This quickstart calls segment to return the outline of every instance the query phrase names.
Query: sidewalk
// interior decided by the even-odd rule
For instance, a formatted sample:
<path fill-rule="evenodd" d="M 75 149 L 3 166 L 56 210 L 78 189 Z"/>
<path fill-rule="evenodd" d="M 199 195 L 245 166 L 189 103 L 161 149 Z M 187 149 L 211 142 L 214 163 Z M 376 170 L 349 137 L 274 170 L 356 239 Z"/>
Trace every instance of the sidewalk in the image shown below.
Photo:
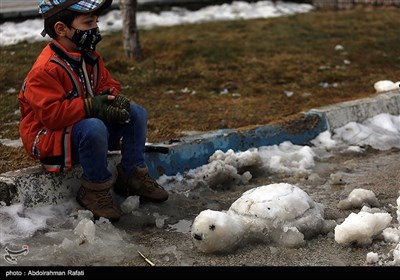
<path fill-rule="evenodd" d="M 214 131 L 209 133 L 181 138 L 170 142 L 164 142 L 148 145 L 146 149 L 145 159 L 151 175 L 157 178 L 163 174 L 174 175 L 206 164 L 210 156 L 217 150 L 225 152 L 230 149 L 237 151 L 244 151 L 250 148 L 279 144 L 287 140 L 298 145 L 304 145 L 327 129 L 331 131 L 350 122 L 361 122 L 380 113 L 386 113 L 394 115 L 400 115 L 400 89 L 390 92 L 382 93 L 369 98 L 361 99 L 310 110 L 297 119 L 293 121 L 272 126 L 260 126 L 247 129 L 234 130 L 230 129 Z M 21 202 L 28 207 L 39 205 L 57 204 L 71 197 L 80 185 L 79 178 L 82 170 L 78 165 L 69 174 L 53 174 L 45 173 L 40 166 L 37 166 L 0 174 L 0 201 L 4 201 L 8 205 Z M 109 153 L 109 169 L 116 174 L 116 166 L 120 159 L 120 153 Z"/>

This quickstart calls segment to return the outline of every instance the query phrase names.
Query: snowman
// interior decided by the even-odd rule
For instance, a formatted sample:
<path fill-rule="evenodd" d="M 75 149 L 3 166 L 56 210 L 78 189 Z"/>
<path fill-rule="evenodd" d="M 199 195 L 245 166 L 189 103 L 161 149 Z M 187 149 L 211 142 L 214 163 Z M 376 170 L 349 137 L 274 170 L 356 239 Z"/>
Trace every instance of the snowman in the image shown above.
<path fill-rule="evenodd" d="M 283 183 L 278 183 L 257 187 L 244 192 L 240 198 L 233 202 L 228 211 L 216 211 L 208 209 L 201 212 L 194 220 L 191 230 L 191 237 L 196 248 L 200 251 L 206 253 L 219 253 L 228 251 L 235 248 L 241 243 L 250 241 L 271 242 L 287 247 L 299 247 L 305 245 L 305 239 L 309 239 L 321 233 L 326 233 L 335 227 L 334 221 L 324 221 L 324 206 L 313 201 L 306 192 L 294 185 Z"/>

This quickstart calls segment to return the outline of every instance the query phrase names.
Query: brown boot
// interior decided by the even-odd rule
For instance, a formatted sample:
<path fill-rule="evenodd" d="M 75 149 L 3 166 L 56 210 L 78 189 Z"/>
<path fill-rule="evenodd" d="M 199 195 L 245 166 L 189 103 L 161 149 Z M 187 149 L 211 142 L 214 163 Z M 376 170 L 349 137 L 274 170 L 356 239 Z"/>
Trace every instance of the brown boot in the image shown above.
<path fill-rule="evenodd" d="M 117 165 L 118 176 L 114 187 L 114 191 L 118 194 L 125 197 L 137 195 L 142 199 L 154 202 L 163 202 L 167 200 L 169 196 L 168 192 L 161 187 L 154 179 L 150 177 L 149 173 L 147 168 L 137 168 L 132 171 L 129 175 L 124 174 L 121 164 Z"/>
<path fill-rule="evenodd" d="M 91 211 L 96 219 L 102 217 L 109 219 L 111 221 L 118 221 L 121 216 L 121 212 L 119 208 L 114 203 L 113 198 L 111 192 L 111 188 L 113 183 L 112 179 L 103 183 L 94 183 L 87 181 L 82 178 L 82 185 L 78 191 L 76 199 L 79 204 L 83 207 Z"/>

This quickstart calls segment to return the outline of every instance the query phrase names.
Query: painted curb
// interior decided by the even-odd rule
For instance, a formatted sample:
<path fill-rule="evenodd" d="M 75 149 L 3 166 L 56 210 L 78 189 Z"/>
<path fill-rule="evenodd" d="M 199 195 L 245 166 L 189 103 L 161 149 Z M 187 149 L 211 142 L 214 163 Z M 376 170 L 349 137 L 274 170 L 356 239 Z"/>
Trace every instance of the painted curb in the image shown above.
<path fill-rule="evenodd" d="M 400 115 L 400 89 L 371 97 L 314 109 L 300 115 L 297 119 L 271 126 L 260 126 L 235 130 L 227 129 L 177 139 L 146 146 L 145 159 L 151 175 L 156 178 L 162 175 L 173 175 L 193 169 L 208 163 L 209 158 L 217 149 L 225 152 L 230 149 L 237 151 L 244 151 L 250 148 L 279 144 L 287 140 L 298 145 L 305 145 L 325 130 L 333 131 L 349 122 L 362 122 L 369 118 L 381 113 L 388 113 L 394 115 Z M 27 207 L 32 207 L 42 205 L 57 204 L 73 197 L 80 185 L 81 166 L 77 166 L 68 174 L 45 173 L 40 166 L 27 168 L 0 174 L 0 200 L 7 204 L 22 203 Z M 116 175 L 116 166 L 121 156 L 117 151 L 109 154 L 109 169 Z"/>

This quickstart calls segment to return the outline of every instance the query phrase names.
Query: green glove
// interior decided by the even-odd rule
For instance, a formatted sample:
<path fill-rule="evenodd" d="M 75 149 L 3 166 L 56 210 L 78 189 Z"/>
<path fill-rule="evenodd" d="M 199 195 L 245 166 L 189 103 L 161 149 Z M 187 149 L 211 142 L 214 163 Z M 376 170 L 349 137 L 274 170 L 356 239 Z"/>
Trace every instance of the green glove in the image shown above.
<path fill-rule="evenodd" d="M 129 112 L 130 112 L 130 100 L 125 96 L 121 94 L 117 94 L 119 95 L 116 95 L 114 100 L 113 101 L 112 106 L 122 109 L 124 109 Z"/>
<path fill-rule="evenodd" d="M 113 100 L 109 100 L 107 95 L 98 95 L 92 98 L 86 98 L 84 101 L 84 108 L 86 113 L 86 117 L 90 118 L 91 117 L 100 118 L 100 114 L 103 114 L 105 109 L 108 105 L 112 104 Z"/>
<path fill-rule="evenodd" d="M 129 122 L 130 118 L 130 114 L 127 110 L 118 108 L 111 105 L 114 100 L 109 100 L 107 95 L 101 95 L 96 96 L 92 98 L 86 98 L 84 101 L 84 108 L 86 113 L 86 117 L 93 117 L 98 118 L 104 121 L 114 123 L 124 123 Z"/>
<path fill-rule="evenodd" d="M 109 89 L 107 89 L 99 93 L 99 95 L 112 95 L 112 92 L 110 91 L 112 91 L 110 87 Z"/>
<path fill-rule="evenodd" d="M 119 95 L 115 95 L 115 98 L 111 104 L 113 106 L 118 108 L 128 110 L 126 111 L 130 112 L 130 105 L 131 101 L 125 96 L 121 94 L 117 94 Z M 112 89 L 110 88 L 100 92 L 100 95 L 112 95 Z"/>
<path fill-rule="evenodd" d="M 119 124 L 128 123 L 130 120 L 130 114 L 127 110 L 118 108 L 111 105 L 108 105 L 99 117 L 101 119 L 107 122 L 114 123 L 121 123 Z"/>

